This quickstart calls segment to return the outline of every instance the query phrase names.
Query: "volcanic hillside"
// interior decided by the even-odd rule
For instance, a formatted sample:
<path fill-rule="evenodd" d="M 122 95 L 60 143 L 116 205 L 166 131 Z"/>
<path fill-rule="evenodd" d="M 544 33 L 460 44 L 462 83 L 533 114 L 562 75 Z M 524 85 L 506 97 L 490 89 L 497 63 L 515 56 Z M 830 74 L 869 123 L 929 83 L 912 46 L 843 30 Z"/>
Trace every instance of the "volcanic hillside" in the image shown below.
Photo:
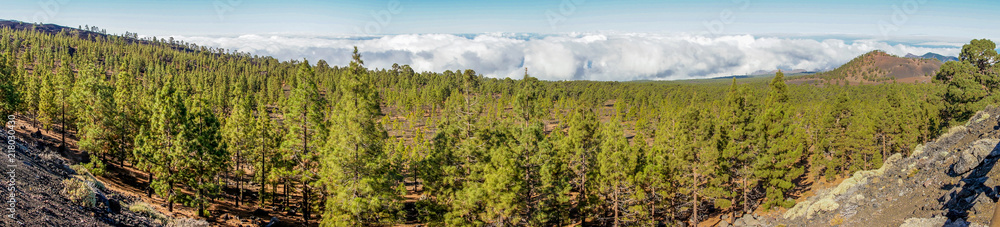
<path fill-rule="evenodd" d="M 936 59 L 925 59 L 905 58 L 891 55 L 881 51 L 873 51 L 858 57 L 838 68 L 831 71 L 819 73 L 792 79 L 787 82 L 797 84 L 875 84 L 891 82 L 908 83 L 923 83 L 930 82 L 937 71 L 943 63 Z"/>
<path fill-rule="evenodd" d="M 858 172 L 835 187 L 817 190 L 815 195 L 800 199 L 793 208 L 772 217 L 744 218 L 754 223 L 767 222 L 792 226 L 982 226 L 990 223 L 1000 191 L 997 179 L 1000 175 L 1000 171 L 995 166 L 1000 156 L 1000 107 L 990 107 L 979 112 L 964 126 L 956 126 L 935 140 L 919 146 L 909 155 L 896 154 L 888 158 L 880 169 Z M 739 226 L 747 220 L 738 220 L 735 224 Z"/>

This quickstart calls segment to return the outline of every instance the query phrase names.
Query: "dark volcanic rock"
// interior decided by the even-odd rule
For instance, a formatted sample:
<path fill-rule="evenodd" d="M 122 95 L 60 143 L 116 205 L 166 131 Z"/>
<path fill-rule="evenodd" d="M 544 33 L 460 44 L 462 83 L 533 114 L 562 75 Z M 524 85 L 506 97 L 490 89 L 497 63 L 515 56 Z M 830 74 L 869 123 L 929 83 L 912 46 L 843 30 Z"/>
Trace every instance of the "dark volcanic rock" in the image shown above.
<path fill-rule="evenodd" d="M 70 178 L 77 173 L 69 167 L 64 159 L 55 152 L 51 144 L 45 142 L 40 139 L 41 135 L 37 133 L 27 133 L 22 131 L 17 134 L 16 154 L 17 164 L 4 168 L 13 168 L 16 174 L 15 194 L 17 201 L 13 204 L 15 209 L 14 218 L 6 218 L 9 210 L 3 209 L 4 217 L 0 219 L 0 226 L 159 226 L 146 217 L 121 208 L 122 202 L 128 203 L 133 202 L 134 198 L 122 197 L 118 192 L 107 190 L 100 194 L 101 201 L 94 207 L 83 207 L 71 201 L 61 192 L 63 188 L 62 181 Z M 5 189 L 0 196 L 7 197 L 10 192 Z M 2 204 L 7 207 L 8 203 Z"/>
<path fill-rule="evenodd" d="M 278 226 L 280 222 L 278 218 L 276 217 L 272 217 L 269 222 L 264 226 L 269 227 L 274 227 Z"/>
<path fill-rule="evenodd" d="M 967 173 L 980 165 L 987 156 L 995 156 L 999 153 L 1000 149 L 995 149 L 997 144 L 1000 140 L 994 139 L 983 139 L 975 142 L 966 148 L 959 151 L 958 160 L 952 167 L 952 175 L 958 175 Z"/>
<path fill-rule="evenodd" d="M 990 222 L 995 205 L 1000 196 L 1000 168 L 994 168 L 1000 160 L 1000 108 L 990 107 L 973 116 L 966 125 L 953 127 L 936 139 L 914 149 L 911 154 L 888 158 L 882 169 L 857 172 L 834 188 L 816 190 L 815 196 L 804 199 L 772 222 L 768 220 L 768 225 L 805 226 L 830 225 L 837 223 L 842 226 L 978 226 Z M 747 221 L 741 218 L 733 224 Z"/>

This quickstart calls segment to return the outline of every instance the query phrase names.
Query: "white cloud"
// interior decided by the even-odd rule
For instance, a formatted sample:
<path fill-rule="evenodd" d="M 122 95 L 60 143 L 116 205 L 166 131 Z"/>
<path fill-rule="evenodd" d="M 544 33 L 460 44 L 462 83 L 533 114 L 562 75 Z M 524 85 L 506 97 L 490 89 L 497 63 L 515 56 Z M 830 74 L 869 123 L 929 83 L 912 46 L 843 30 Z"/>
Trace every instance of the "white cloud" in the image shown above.
<path fill-rule="evenodd" d="M 747 35 L 708 37 L 691 35 L 671 35 L 644 33 L 576 33 L 556 35 L 535 35 L 492 33 L 475 35 L 421 34 L 392 35 L 373 37 L 314 37 L 245 35 L 237 37 L 193 37 L 175 36 L 175 38 L 200 45 L 217 47 L 260 55 L 268 55 L 283 60 L 307 58 L 313 62 L 323 58 L 332 65 L 347 65 L 354 45 L 358 47 L 368 68 L 388 68 L 394 63 L 409 65 L 417 71 L 430 71 L 439 72 L 447 70 L 472 69 L 489 77 L 521 77 L 526 66 L 534 77 L 549 80 L 619 80 L 656 79 L 669 80 L 741 75 L 762 70 L 795 69 L 819 71 L 832 69 L 860 55 L 873 50 L 883 50 L 891 54 L 902 56 L 911 53 L 919 55 L 929 52 L 953 56 L 958 55 L 959 47 L 943 46 L 934 42 L 925 42 L 932 45 L 894 44 L 873 40 L 858 40 L 758 37 Z"/>

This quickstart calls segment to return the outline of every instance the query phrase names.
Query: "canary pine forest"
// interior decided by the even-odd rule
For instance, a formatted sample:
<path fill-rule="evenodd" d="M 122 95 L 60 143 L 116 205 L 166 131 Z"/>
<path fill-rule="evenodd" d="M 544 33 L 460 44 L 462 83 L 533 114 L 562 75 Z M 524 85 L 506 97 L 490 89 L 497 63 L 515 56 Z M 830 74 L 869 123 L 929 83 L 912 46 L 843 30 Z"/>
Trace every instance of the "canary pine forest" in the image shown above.
<path fill-rule="evenodd" d="M 695 224 L 713 215 L 787 209 L 813 182 L 831 182 L 859 171 L 880 168 L 884 159 L 897 152 L 905 155 L 1000 99 L 996 46 L 991 40 L 973 40 L 962 48 L 960 60 L 945 63 L 930 83 L 851 84 L 832 77 L 817 85 L 787 84 L 782 72 L 764 77 L 679 81 L 598 82 L 594 81 L 542 81 L 533 77 L 529 67 L 522 78 L 491 79 L 466 68 L 439 72 L 417 72 L 407 65 L 370 69 L 355 47 L 353 61 L 331 63 L 317 59 L 287 61 L 167 39 L 141 38 L 137 34 L 113 35 L 94 28 L 55 31 L 35 28 L 0 30 L 0 111 L 14 115 L 39 131 L 56 135 L 62 149 L 76 149 L 90 156 L 84 165 L 95 175 L 115 174 L 112 170 L 131 168 L 144 173 L 137 184 L 147 196 L 164 200 L 170 213 L 177 207 L 193 207 L 202 218 L 212 216 L 211 208 L 225 201 L 248 207 L 267 206 L 290 211 L 302 224 L 328 226 L 387 226 L 421 223 L 433 226 L 563 226 L 567 225 L 636 226 Z"/>

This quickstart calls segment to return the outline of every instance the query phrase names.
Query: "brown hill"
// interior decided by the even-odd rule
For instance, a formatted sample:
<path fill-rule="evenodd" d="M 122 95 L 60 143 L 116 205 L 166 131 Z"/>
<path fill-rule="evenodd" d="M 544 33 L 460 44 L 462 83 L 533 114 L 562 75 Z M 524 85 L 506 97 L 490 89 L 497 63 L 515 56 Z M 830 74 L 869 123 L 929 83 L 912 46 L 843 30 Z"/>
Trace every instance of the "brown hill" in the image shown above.
<path fill-rule="evenodd" d="M 888 54 L 881 51 L 872 51 L 856 58 L 838 68 L 833 70 L 791 79 L 787 82 L 797 84 L 843 84 L 845 83 L 853 85 L 862 84 L 876 84 L 889 82 L 910 83 L 923 83 L 930 82 L 936 72 L 940 69 L 942 62 L 936 59 L 923 59 L 905 58 Z"/>

